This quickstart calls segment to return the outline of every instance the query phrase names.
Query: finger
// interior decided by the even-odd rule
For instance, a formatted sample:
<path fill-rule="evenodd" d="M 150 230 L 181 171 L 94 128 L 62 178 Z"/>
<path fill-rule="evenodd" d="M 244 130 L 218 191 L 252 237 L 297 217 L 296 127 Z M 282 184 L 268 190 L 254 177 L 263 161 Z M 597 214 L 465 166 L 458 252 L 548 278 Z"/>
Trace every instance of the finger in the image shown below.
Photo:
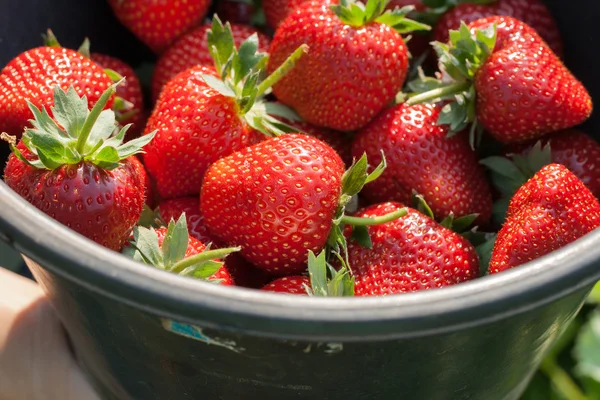
<path fill-rule="evenodd" d="M 25 400 L 52 399 L 95 400 L 99 399 L 86 380 L 69 350 L 62 326 L 41 289 L 33 282 L 0 268 L 0 399 L 21 399 Z"/>

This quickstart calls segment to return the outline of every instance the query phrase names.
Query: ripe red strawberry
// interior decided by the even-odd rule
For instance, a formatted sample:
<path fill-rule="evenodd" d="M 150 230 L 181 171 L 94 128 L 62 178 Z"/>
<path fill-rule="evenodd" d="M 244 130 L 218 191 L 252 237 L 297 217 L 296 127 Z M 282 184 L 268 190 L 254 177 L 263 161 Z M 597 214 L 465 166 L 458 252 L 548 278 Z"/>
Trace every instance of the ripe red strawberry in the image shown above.
<path fill-rule="evenodd" d="M 133 237 L 122 253 L 138 261 L 166 271 L 181 275 L 209 281 L 218 281 L 220 285 L 232 286 L 236 284 L 221 259 L 240 249 L 234 248 L 214 250 L 209 250 L 204 243 L 188 235 L 185 213 L 176 221 L 171 219 L 168 226 L 157 229 L 141 227 L 136 227 L 133 232 Z"/>
<path fill-rule="evenodd" d="M 491 217 L 492 199 L 490 188 L 475 153 L 470 147 L 465 135 L 460 134 L 448 138 L 448 127 L 437 125 L 441 107 L 429 104 L 413 106 L 402 104 L 389 108 L 383 112 L 357 134 L 353 144 L 353 155 L 358 158 L 365 152 L 371 162 L 380 163 L 382 150 L 387 162 L 387 168 L 380 178 L 366 186 L 362 193 L 372 204 L 395 200 L 409 205 L 414 192 L 423 195 L 436 216 L 443 218 L 453 214 L 457 216 L 479 214 L 478 222 L 485 223 Z"/>
<path fill-rule="evenodd" d="M 490 264 L 490 274 L 498 273 L 521 265 L 561 248 L 594 230 L 600 226 L 600 203 L 578 178 L 562 165 L 552 164 L 542 169 L 516 193 L 510 203 L 506 221 L 497 238 Z"/>
<path fill-rule="evenodd" d="M 119 251 L 127 240 L 142 211 L 145 194 L 145 172 L 142 165 L 133 155 L 140 152 L 143 146 L 153 138 L 153 133 L 122 145 L 127 128 L 123 128 L 117 136 L 113 136 L 116 127 L 115 116 L 112 110 L 102 110 L 114 94 L 116 88 L 112 85 L 101 96 L 92 110 L 88 111 L 88 102 L 85 97 L 80 98 L 72 87 L 65 93 L 57 85 L 54 90 L 53 120 L 44 109 L 40 110 L 33 104 L 29 104 L 34 117 L 32 121 L 33 128 L 24 132 L 22 140 L 15 146 L 16 140 L 4 134 L 2 136 L 12 142 L 13 151 L 4 172 L 4 179 L 7 185 L 40 210 L 68 227 L 110 249 Z"/>
<path fill-rule="evenodd" d="M 111 86 L 112 82 L 108 75 L 95 63 L 75 51 L 63 48 L 45 46 L 29 50 L 19 55 L 6 65 L 0 73 L 0 132 L 5 132 L 13 136 L 20 137 L 24 130 L 29 124 L 31 113 L 27 103 L 29 101 L 38 108 L 45 107 L 48 112 L 53 105 L 53 87 L 58 84 L 65 91 L 71 86 L 75 87 L 78 96 L 86 95 L 90 109 L 94 106 L 102 94 Z M 106 102 L 106 108 L 111 108 L 113 104 L 113 96 Z"/>
<path fill-rule="evenodd" d="M 241 255 L 258 267 L 276 275 L 290 275 L 302 272 L 306 269 L 308 251 L 320 251 L 329 243 L 340 243 L 343 239 L 341 231 L 343 224 L 364 225 L 364 221 L 344 216 L 345 207 L 367 182 L 376 178 L 382 172 L 382 165 L 371 175 L 366 175 L 367 161 L 364 156 L 344 174 L 344 164 L 338 154 L 326 144 L 310 136 L 298 134 L 287 134 L 255 145 L 239 151 L 212 164 L 205 176 L 200 197 L 200 204 L 206 223 L 212 232 L 225 243 L 242 247 Z"/>
<path fill-rule="evenodd" d="M 291 276 L 289 277 L 284 277 L 277 279 L 261 288 L 261 290 L 266 291 L 280 293 L 299 295 L 303 295 L 308 296 L 307 292 L 306 287 L 310 287 L 310 278 L 306 276 Z"/>
<path fill-rule="evenodd" d="M 187 225 L 190 236 L 204 243 L 212 243 L 212 248 L 217 248 L 222 247 L 222 243 L 215 239 L 206 225 L 204 217 L 200 210 L 200 202 L 198 197 L 186 197 L 162 201 L 159 205 L 157 212 L 163 221 L 178 220 L 181 215 L 185 213 Z"/>
<path fill-rule="evenodd" d="M 158 99 L 161 91 L 165 84 L 178 74 L 192 67 L 201 65 L 213 67 L 214 63 L 213 59 L 210 53 L 207 41 L 207 33 L 211 28 L 211 24 L 205 24 L 184 35 L 180 38 L 161 56 L 156 65 L 154 72 L 152 83 L 152 95 L 154 100 Z M 258 34 L 259 51 L 266 53 L 270 44 L 270 40 L 267 36 L 260 33 L 254 28 L 245 25 L 231 24 L 231 28 L 234 44 L 237 49 L 247 39 L 253 34 Z"/>
<path fill-rule="evenodd" d="M 343 163 L 335 151 L 321 141 L 305 135 L 288 134 L 249 147 L 217 161 L 207 170 L 200 197 L 201 210 L 211 231 L 225 243 L 242 247 L 242 255 L 256 266 L 277 275 L 287 275 L 304 271 L 306 267 L 306 255 L 309 250 L 319 251 L 325 246 L 337 209 L 342 187 Z"/>
<path fill-rule="evenodd" d="M 293 276 L 280 278 L 264 286 L 261 290 L 280 293 L 299 295 L 306 295 L 326 297 L 337 297 L 354 296 L 354 280 L 349 274 L 347 269 L 343 268 L 336 270 L 326 262 L 325 252 L 322 252 L 318 257 L 309 251 L 308 262 L 309 277 L 305 276 Z M 331 278 L 327 275 L 329 271 Z"/>
<path fill-rule="evenodd" d="M 133 68 L 124 62 L 116 58 L 107 55 L 95 53 L 91 53 L 91 59 L 102 68 L 112 70 L 127 79 L 117 87 L 116 95 L 120 102 L 120 109 L 115 110 L 117 114 L 117 120 L 123 125 L 133 124 L 129 130 L 127 140 L 137 137 L 144 130 L 145 116 L 143 93 L 140 82 Z"/>
<path fill-rule="evenodd" d="M 379 0 L 368 0 L 365 11 L 351 2 L 345 5 L 330 6 L 322 1 L 318 0 L 303 4 L 294 10 L 277 29 L 270 48 L 269 71 L 279 67 L 298 45 L 305 43 L 309 46 L 309 52 L 288 75 L 273 87 L 273 92 L 280 101 L 294 109 L 304 120 L 315 125 L 345 131 L 360 129 L 393 100 L 397 92 L 403 87 L 408 71 L 408 52 L 401 34 L 414 29 L 423 29 L 423 25 L 405 18 L 406 10 L 394 12 L 388 11 L 384 14 L 385 1 Z"/>
<path fill-rule="evenodd" d="M 528 26 L 511 17 L 490 17 L 470 24 L 472 31 L 465 25 L 453 34 L 452 43 L 448 46 L 440 43 L 436 45 L 443 66 L 448 76 L 437 88 L 408 99 L 408 104 L 445 99 L 449 101 L 440 119 L 440 123 L 450 124 L 453 130 L 461 130 L 472 122 L 474 128 L 481 126 L 498 140 L 505 143 L 516 143 L 536 139 L 546 134 L 578 125 L 589 117 L 593 109 L 591 97 L 583 85 L 577 80 L 539 36 Z M 497 38 L 494 32 L 494 25 L 498 30 Z M 432 88 L 432 82 L 428 81 L 427 87 Z"/>
<path fill-rule="evenodd" d="M 160 197 L 167 199 L 199 194 L 203 176 L 208 166 L 219 159 L 252 144 L 256 129 L 266 134 L 283 132 L 275 119 L 267 115 L 266 107 L 263 97 L 266 90 L 286 73 L 303 54 L 305 49 L 300 47 L 283 67 L 261 81 L 260 61 L 267 55 L 257 52 L 256 36 L 252 36 L 240 46 L 240 53 L 234 48 L 230 26 L 222 26 L 219 19 L 215 16 L 208 38 L 210 46 L 214 46 L 215 66 L 221 73 L 210 67 L 197 66 L 180 73 L 165 86 L 146 127 L 146 131 L 158 130 L 156 138 L 146 149 L 144 159 L 147 169 L 154 180 Z M 229 61 L 232 54 L 235 62 Z"/>
<path fill-rule="evenodd" d="M 265 271 L 257 268 L 237 253 L 233 253 L 225 259 L 225 268 L 228 270 L 237 286 L 247 288 L 258 289 L 262 287 L 272 280 L 272 277 Z"/>
<path fill-rule="evenodd" d="M 351 241 L 348 246 L 350 267 L 355 279 L 355 296 L 375 296 L 411 292 L 444 287 L 475 279 L 479 276 L 479 263 L 476 251 L 466 239 L 415 210 L 409 208 L 407 215 L 392 222 L 368 228 L 372 242 L 372 248 L 367 248 Z M 384 203 L 361 210 L 356 215 L 362 217 L 377 217 L 402 208 L 400 203 Z"/>
<path fill-rule="evenodd" d="M 169 1 L 159 0 L 108 0 L 117 18 L 143 42 L 157 54 L 164 52 L 178 37 L 202 21 L 206 15 L 210 5 L 210 0 L 173 0 Z"/>
<path fill-rule="evenodd" d="M 449 39 L 449 31 L 459 29 L 461 23 L 469 24 L 479 19 L 496 16 L 507 16 L 515 18 L 532 27 L 546 42 L 549 46 L 557 55 L 562 56 L 563 50 L 563 46 L 559 29 L 555 20 L 545 4 L 540 0 L 497 0 L 487 4 L 476 4 L 465 2 L 458 5 L 445 13 L 437 23 L 434 30 L 434 39 L 445 44 Z"/>

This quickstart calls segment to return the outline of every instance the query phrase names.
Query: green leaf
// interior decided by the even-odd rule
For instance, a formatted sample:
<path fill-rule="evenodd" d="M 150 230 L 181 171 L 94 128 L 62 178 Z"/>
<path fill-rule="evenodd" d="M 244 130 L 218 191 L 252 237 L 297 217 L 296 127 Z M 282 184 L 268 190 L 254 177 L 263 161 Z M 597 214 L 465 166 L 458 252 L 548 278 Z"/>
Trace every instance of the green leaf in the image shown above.
<path fill-rule="evenodd" d="M 387 163 L 384 152 L 382 150 L 381 152 L 382 160 L 380 164 L 368 175 L 364 184 L 365 185 L 370 183 L 378 179 L 383 173 L 387 167 Z"/>
<path fill-rule="evenodd" d="M 260 71 L 257 71 L 249 75 L 248 75 L 244 82 L 244 85 L 242 91 L 242 98 L 238 100 L 238 104 L 239 103 L 242 110 L 241 112 L 245 114 L 254 106 L 256 98 L 257 93 L 256 88 L 260 75 Z"/>
<path fill-rule="evenodd" d="M 402 8 L 397 8 L 393 10 L 388 10 L 384 13 L 375 19 L 375 21 L 392 27 L 395 31 L 402 35 L 412 32 L 419 31 L 430 31 L 432 26 L 410 19 L 406 18 L 407 14 L 414 10 L 414 6 L 407 6 Z"/>
<path fill-rule="evenodd" d="M 577 338 L 573 353 L 573 355 L 577 363 L 575 370 L 579 376 L 590 378 L 600 383 L 600 311 L 596 310 L 590 316 L 589 321 L 585 324 Z"/>
<path fill-rule="evenodd" d="M 481 276 L 487 275 L 489 268 L 490 262 L 493 252 L 497 236 L 496 234 L 489 234 L 487 241 L 480 245 L 475 248 L 477 253 L 479 257 L 480 265 L 480 272 Z"/>
<path fill-rule="evenodd" d="M 109 170 L 116 168 L 121 160 L 118 153 L 117 149 L 113 147 L 103 147 L 98 152 L 94 154 L 91 160 L 93 163 L 104 169 Z"/>
<path fill-rule="evenodd" d="M 117 72 L 111 69 L 106 68 L 103 70 L 106 74 L 111 80 L 113 82 L 119 82 L 123 80 L 125 78 Z"/>
<path fill-rule="evenodd" d="M 263 53 L 257 53 L 259 44 L 257 34 L 255 33 L 246 39 L 240 46 L 238 52 L 238 56 L 233 58 L 233 69 L 235 73 L 234 83 L 237 84 L 253 70 L 255 69 L 262 59 L 267 56 Z M 256 80 L 258 80 L 259 71 L 255 73 L 257 74 Z"/>
<path fill-rule="evenodd" d="M 236 96 L 235 92 L 224 82 L 220 79 L 208 74 L 203 74 L 202 77 L 206 84 L 224 96 L 231 97 L 235 98 Z"/>
<path fill-rule="evenodd" d="M 94 148 L 96 148 L 97 144 L 106 140 L 112 136 L 117 126 L 114 111 L 110 110 L 104 110 L 99 115 L 90 132 L 89 137 L 84 148 L 84 154 L 88 154 Z"/>
<path fill-rule="evenodd" d="M 413 193 L 413 202 L 414 206 L 419 212 L 432 219 L 435 220 L 435 216 L 432 210 L 423 196 L 417 193 Z"/>
<path fill-rule="evenodd" d="M 91 58 L 91 53 L 90 49 L 91 45 L 90 40 L 86 37 L 81 45 L 78 49 L 77 52 L 85 57 L 89 59 Z"/>
<path fill-rule="evenodd" d="M 65 94 L 57 84 L 54 91 L 54 105 L 52 108 L 54 119 L 62 126 L 69 137 L 73 138 L 77 138 L 82 127 L 89 113 L 88 106 L 88 102 L 86 96 L 80 98 L 72 85 Z"/>
<path fill-rule="evenodd" d="M 327 273 L 326 252 L 322 251 L 317 257 L 312 251 L 309 250 L 308 255 L 308 268 L 312 291 L 315 296 L 328 296 Z"/>
<path fill-rule="evenodd" d="M 469 214 L 471 215 L 462 216 L 464 217 L 455 218 L 452 225 L 452 230 L 453 230 L 458 233 L 461 233 L 465 231 L 471 227 L 477 218 L 478 218 L 479 214 Z"/>
<path fill-rule="evenodd" d="M 28 137 L 30 140 L 31 146 L 35 147 L 37 155 L 42 163 L 49 169 L 55 169 L 63 165 L 68 164 L 72 161 L 67 149 L 68 145 L 67 139 L 55 136 L 48 132 L 40 130 L 28 130 Z"/>
<path fill-rule="evenodd" d="M 549 141 L 547 145 L 543 146 L 539 140 L 530 150 L 526 157 L 527 161 L 528 168 L 532 173 L 531 177 L 540 170 L 544 167 L 552 163 L 552 159 L 551 144 Z"/>
<path fill-rule="evenodd" d="M 588 304 L 596 304 L 596 305 L 600 304 L 600 282 L 598 282 L 594 287 L 587 299 Z"/>
<path fill-rule="evenodd" d="M 207 40 L 210 53 L 215 63 L 215 69 L 220 72 L 225 64 L 230 58 L 235 51 L 235 47 L 233 39 L 233 35 L 229 24 L 224 26 L 216 13 L 213 17 L 211 28 L 207 33 Z"/>
<path fill-rule="evenodd" d="M 31 103 L 32 102 L 27 101 L 28 107 L 34 116 L 34 119 L 30 121 L 34 129 L 31 129 L 32 132 L 42 131 L 46 134 L 60 138 L 65 138 L 70 136 L 58 126 L 54 119 L 50 117 L 45 107 L 42 107 L 41 110 Z"/>
<path fill-rule="evenodd" d="M 120 158 L 124 159 L 135 154 L 142 153 L 143 151 L 143 147 L 153 140 L 157 133 L 157 131 L 154 131 L 147 134 L 141 136 L 135 139 L 129 141 L 121 145 L 117 148 Z M 119 135 L 120 136 L 126 132 L 130 125 L 124 128 Z"/>
<path fill-rule="evenodd" d="M 372 249 L 373 247 L 372 241 L 368 229 L 368 227 L 364 226 L 357 226 L 353 228 L 351 239 L 357 242 L 361 246 L 368 249 Z"/>
<path fill-rule="evenodd" d="M 517 176 L 522 175 L 521 172 L 512 161 L 505 157 L 500 157 L 496 156 L 480 160 L 480 164 L 485 166 L 492 171 L 500 175 L 510 178 Z"/>
<path fill-rule="evenodd" d="M 286 119 L 290 121 L 302 121 L 301 117 L 294 111 L 291 108 L 280 103 L 266 102 L 265 104 L 264 102 L 266 113 L 270 115 Z"/>
<path fill-rule="evenodd" d="M 210 260 L 202 263 L 196 266 L 192 266 L 187 268 L 181 272 L 181 275 L 204 280 L 209 280 L 219 269 L 223 267 L 224 263 L 218 261 Z"/>
<path fill-rule="evenodd" d="M 182 213 L 177 222 L 171 220 L 168 225 L 167 231 L 162 246 L 165 267 L 169 269 L 178 262 L 184 259 L 188 246 L 189 240 L 189 236 L 186 217 L 185 213 Z"/>
<path fill-rule="evenodd" d="M 359 193 L 363 187 L 366 181 L 368 164 L 367 158 L 366 154 L 363 154 L 360 159 L 351 166 L 344 174 L 342 178 L 342 192 L 347 196 L 351 197 Z"/>
<path fill-rule="evenodd" d="M 158 237 L 156 232 L 152 229 L 141 227 L 134 227 L 134 239 L 131 244 L 138 250 L 143 259 L 141 261 L 149 265 L 162 269 L 164 269 L 163 256 L 162 252 L 158 244 Z"/>
<path fill-rule="evenodd" d="M 136 225 L 147 228 L 156 227 L 163 225 L 161 224 L 157 224 L 160 216 L 146 204 L 144 204 L 141 215 Z"/>

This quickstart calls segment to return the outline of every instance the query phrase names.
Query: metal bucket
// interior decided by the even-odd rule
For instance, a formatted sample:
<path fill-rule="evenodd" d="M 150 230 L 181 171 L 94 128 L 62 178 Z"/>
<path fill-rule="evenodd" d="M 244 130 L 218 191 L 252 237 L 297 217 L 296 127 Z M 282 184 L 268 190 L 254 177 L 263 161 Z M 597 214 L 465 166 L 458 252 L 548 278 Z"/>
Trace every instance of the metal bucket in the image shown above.
<path fill-rule="evenodd" d="M 531 264 L 506 273 L 446 289 L 381 298 L 340 299 L 292 297 L 207 284 L 175 276 L 140 265 L 84 239 L 37 211 L 0 182 L 0 238 L 22 253 L 65 324 L 81 364 L 103 399 L 264 399 L 379 399 L 485 399 L 518 399 L 548 349 L 579 310 L 594 283 L 600 278 L 600 231 Z M 108 51 L 134 63 L 150 55 L 116 23 L 103 0 L 24 0 L 7 3 L 0 5 L 0 64 L 4 64 L 18 52 L 39 44 L 39 33 L 51 26 L 66 45 L 74 47 L 89 33 L 96 51 Z M 600 5 L 585 0 L 561 1 L 547 1 L 563 28 L 568 64 L 596 97 L 600 100 L 599 60 L 590 50 L 600 37 L 594 27 L 600 17 Z M 593 134 L 600 121 L 597 117 L 588 122 L 587 131 Z"/>

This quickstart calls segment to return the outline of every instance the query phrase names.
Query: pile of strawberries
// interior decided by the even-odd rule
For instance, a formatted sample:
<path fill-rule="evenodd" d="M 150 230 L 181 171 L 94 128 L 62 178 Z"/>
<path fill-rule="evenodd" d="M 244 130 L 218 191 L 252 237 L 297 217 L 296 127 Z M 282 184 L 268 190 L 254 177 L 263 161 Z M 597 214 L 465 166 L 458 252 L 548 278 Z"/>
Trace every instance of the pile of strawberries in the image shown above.
<path fill-rule="evenodd" d="M 590 117 L 593 103 L 588 92 L 563 63 L 561 35 L 547 7 L 539 0 L 454 1 L 420 0 L 262 0 L 261 7 L 233 0 L 215 0 L 216 14 L 207 22 L 210 0 L 108 0 L 119 20 L 158 55 L 150 88 L 145 95 L 133 69 L 118 59 L 91 52 L 87 39 L 79 50 L 63 48 L 49 30 L 45 45 L 22 53 L 0 71 L 0 133 L 13 150 L 4 171 L 4 182 L 38 209 L 89 239 L 155 268 L 217 284 L 313 296 L 377 296 L 445 287 L 517 267 L 575 241 L 600 226 L 600 145 L 576 128 Z"/>

